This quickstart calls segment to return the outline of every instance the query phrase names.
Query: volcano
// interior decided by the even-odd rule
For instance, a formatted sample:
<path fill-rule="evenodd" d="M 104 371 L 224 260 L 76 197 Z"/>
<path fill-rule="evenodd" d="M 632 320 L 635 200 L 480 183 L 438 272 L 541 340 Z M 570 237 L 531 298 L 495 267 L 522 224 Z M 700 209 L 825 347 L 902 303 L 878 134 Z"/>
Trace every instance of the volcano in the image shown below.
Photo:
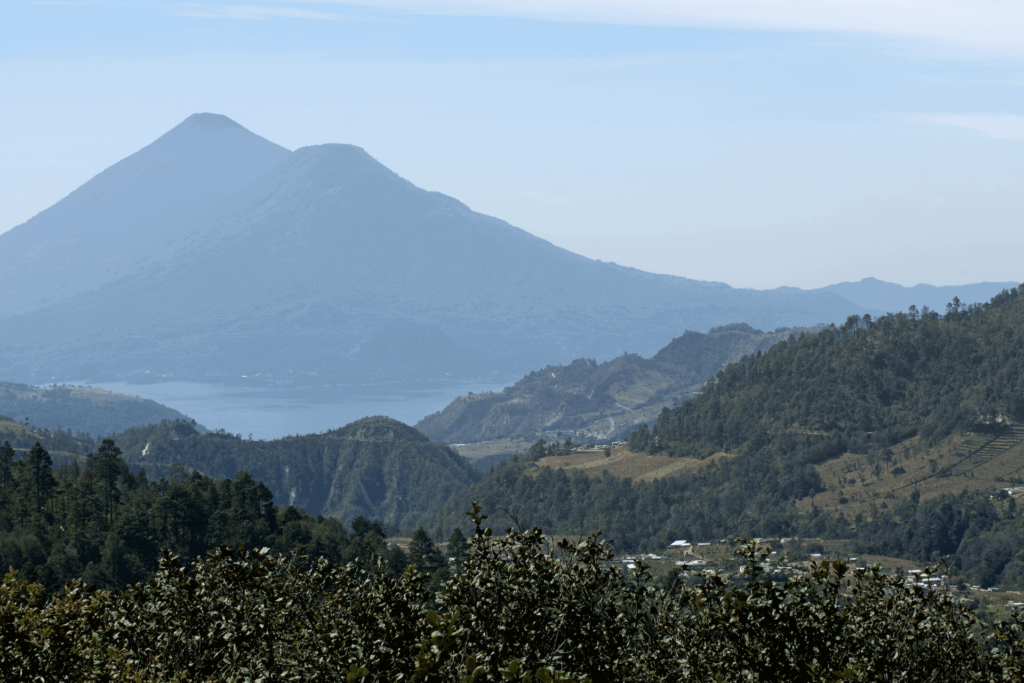
<path fill-rule="evenodd" d="M 579 256 L 496 218 L 477 213 L 454 198 L 417 188 L 354 145 L 328 144 L 287 151 L 220 115 L 198 113 L 137 153 L 107 169 L 49 209 L 0 237 L 0 252 L 17 255 L 1 278 L 0 319 L 8 333 L 0 341 L 0 374 L 17 381 L 46 382 L 52 377 L 131 380 L 143 377 L 197 381 L 330 382 L 511 377 L 539 366 L 585 357 L 603 360 L 628 352 L 651 355 L 681 333 L 742 321 L 763 329 L 836 321 L 867 310 L 832 292 L 787 288 L 765 291 L 735 289 L 723 284 L 655 274 Z"/>

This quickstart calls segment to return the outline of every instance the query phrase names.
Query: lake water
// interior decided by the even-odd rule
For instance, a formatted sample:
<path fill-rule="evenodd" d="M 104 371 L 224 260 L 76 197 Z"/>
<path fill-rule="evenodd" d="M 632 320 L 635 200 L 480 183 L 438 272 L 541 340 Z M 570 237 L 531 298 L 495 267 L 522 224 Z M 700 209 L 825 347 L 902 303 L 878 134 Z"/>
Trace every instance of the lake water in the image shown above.
<path fill-rule="evenodd" d="M 427 415 L 441 410 L 456 397 L 469 393 L 498 392 L 515 380 L 501 383 L 473 383 L 412 387 L 393 385 L 337 386 L 320 388 L 268 389 L 174 382 L 150 384 L 129 384 L 114 382 L 93 382 L 88 385 L 111 391 L 150 399 L 182 412 L 212 430 L 223 428 L 229 432 L 260 439 L 272 439 L 287 435 L 319 432 L 340 427 L 366 416 L 386 415 L 412 426 Z M 65 382 L 74 385 L 86 382 Z"/>

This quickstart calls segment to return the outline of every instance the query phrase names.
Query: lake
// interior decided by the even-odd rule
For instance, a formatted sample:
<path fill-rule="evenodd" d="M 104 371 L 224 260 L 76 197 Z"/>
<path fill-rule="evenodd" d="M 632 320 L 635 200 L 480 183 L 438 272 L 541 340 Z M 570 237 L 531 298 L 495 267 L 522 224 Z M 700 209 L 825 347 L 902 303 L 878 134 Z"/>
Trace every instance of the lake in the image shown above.
<path fill-rule="evenodd" d="M 427 415 L 441 410 L 456 397 L 469 393 L 497 392 L 512 384 L 515 380 L 498 383 L 467 383 L 412 387 L 396 385 L 367 385 L 270 389 L 175 382 L 147 384 L 130 384 L 115 382 L 92 382 L 87 385 L 153 400 L 184 413 L 211 430 L 222 428 L 229 432 L 260 439 L 272 439 L 287 435 L 320 432 L 340 427 L 366 416 L 386 415 L 412 426 Z M 65 382 L 72 385 L 84 385 L 86 382 Z"/>

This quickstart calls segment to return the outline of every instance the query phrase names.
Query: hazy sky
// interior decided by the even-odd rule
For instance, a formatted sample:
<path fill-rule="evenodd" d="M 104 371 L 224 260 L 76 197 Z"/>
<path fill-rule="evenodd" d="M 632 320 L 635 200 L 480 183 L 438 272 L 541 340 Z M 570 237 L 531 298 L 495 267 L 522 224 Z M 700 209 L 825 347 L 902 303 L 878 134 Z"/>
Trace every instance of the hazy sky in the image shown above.
<path fill-rule="evenodd" d="M 144 146 L 194 112 L 217 112 L 288 148 L 335 141 L 356 144 L 416 185 L 448 194 L 575 252 L 643 269 L 748 287 L 817 286 L 870 276 L 901 283 L 955 284 L 985 280 L 1024 281 L 1024 3 L 975 0 L 707 0 L 679 1 L 551 0 L 346 3 L 304 0 L 222 2 L 4 1 L 0 21 L 0 232 L 21 223 L 111 164 Z"/>

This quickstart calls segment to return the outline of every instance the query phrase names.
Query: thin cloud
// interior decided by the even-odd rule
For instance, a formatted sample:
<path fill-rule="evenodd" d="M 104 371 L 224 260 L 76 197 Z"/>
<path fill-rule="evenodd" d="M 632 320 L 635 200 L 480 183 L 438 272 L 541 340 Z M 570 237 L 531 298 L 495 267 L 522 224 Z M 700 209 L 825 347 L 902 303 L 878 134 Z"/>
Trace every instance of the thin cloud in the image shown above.
<path fill-rule="evenodd" d="M 318 20 L 338 20 L 342 18 L 338 14 L 288 7 L 273 7 L 246 5 L 224 6 L 200 5 L 195 9 L 180 11 L 178 16 L 201 18 L 224 19 L 263 20 L 278 18 L 307 19 Z"/>
<path fill-rule="evenodd" d="M 555 20 L 629 24 L 740 28 L 762 30 L 855 32 L 921 38 L 989 52 L 1024 55 L 1024 4 L 1018 0 L 565 0 L 354 0 L 282 0 L 304 4 L 342 4 L 402 10 L 422 14 L 502 16 Z"/>
<path fill-rule="evenodd" d="M 1024 141 L 1024 116 L 1019 116 L 1006 114 L 1000 115 L 976 115 L 938 114 L 925 117 L 927 121 L 931 123 L 968 129 L 993 138 L 1018 141 Z"/>

